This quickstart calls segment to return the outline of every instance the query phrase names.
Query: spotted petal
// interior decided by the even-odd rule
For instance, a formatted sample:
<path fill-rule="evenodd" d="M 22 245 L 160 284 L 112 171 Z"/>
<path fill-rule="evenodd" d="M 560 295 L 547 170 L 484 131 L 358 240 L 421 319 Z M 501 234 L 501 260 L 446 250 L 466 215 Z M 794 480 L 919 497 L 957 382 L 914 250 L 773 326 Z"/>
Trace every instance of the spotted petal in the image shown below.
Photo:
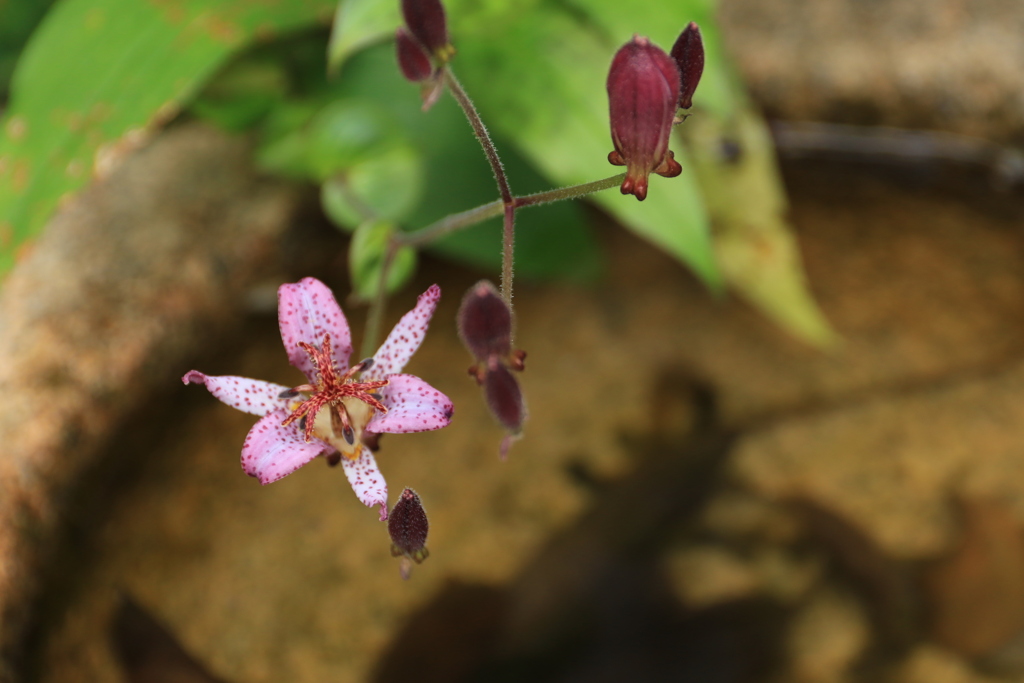
<path fill-rule="evenodd" d="M 360 501 L 368 507 L 378 505 L 380 510 L 380 521 L 385 521 L 388 516 L 388 509 L 387 505 L 388 497 L 386 483 L 378 467 L 371 451 L 364 446 L 358 458 L 352 459 L 342 457 L 341 462 L 349 482 Z"/>
<path fill-rule="evenodd" d="M 435 284 L 419 296 L 416 306 L 402 317 L 392 330 L 373 358 L 374 364 L 363 376 L 365 380 L 382 379 L 387 375 L 400 372 L 419 347 L 425 335 L 441 295 L 441 289 Z"/>
<path fill-rule="evenodd" d="M 326 333 L 330 333 L 334 360 L 339 371 L 343 373 L 347 370 L 352 349 L 350 329 L 345 316 L 330 290 L 316 278 L 304 278 L 301 282 L 281 285 L 278 292 L 279 308 L 279 323 L 282 339 L 291 364 L 302 371 L 311 381 L 315 381 L 314 367 L 306 351 L 299 346 L 299 341 L 320 346 Z"/>
<path fill-rule="evenodd" d="M 258 478 L 261 484 L 269 484 L 293 472 L 310 461 L 323 451 L 330 449 L 328 445 L 314 438 L 308 444 L 294 424 L 285 427 L 281 424 L 289 414 L 286 409 L 282 408 L 269 413 L 258 421 L 249 432 L 245 440 L 242 451 L 242 467 L 247 474 Z"/>
<path fill-rule="evenodd" d="M 389 376 L 389 384 L 381 390 L 382 402 L 388 409 L 387 413 L 377 413 L 366 426 L 366 431 L 378 433 L 405 433 L 435 430 L 448 425 L 453 413 L 453 405 L 449 398 L 418 377 L 406 374 L 398 374 Z"/>
<path fill-rule="evenodd" d="M 226 404 L 244 412 L 262 416 L 272 411 L 286 406 L 286 400 L 280 398 L 281 393 L 288 390 L 288 387 L 264 381 L 235 376 L 209 376 L 193 369 L 182 377 L 183 384 L 203 384 L 217 398 Z"/>

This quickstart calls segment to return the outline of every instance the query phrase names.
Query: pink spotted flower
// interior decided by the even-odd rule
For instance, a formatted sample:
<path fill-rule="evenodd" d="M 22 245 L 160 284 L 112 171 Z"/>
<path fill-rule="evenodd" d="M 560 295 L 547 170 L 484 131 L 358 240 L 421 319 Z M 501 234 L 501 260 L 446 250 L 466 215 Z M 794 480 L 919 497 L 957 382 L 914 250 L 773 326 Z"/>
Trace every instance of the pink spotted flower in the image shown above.
<path fill-rule="evenodd" d="M 292 387 L 235 376 L 209 376 L 192 369 L 183 378 L 184 384 L 203 383 L 216 398 L 237 409 L 262 416 L 249 433 L 242 447 L 241 462 L 244 471 L 266 485 L 291 473 L 321 454 L 332 464 L 340 462 L 358 498 L 367 506 L 379 505 L 381 521 L 387 518 L 387 486 L 373 455 L 380 434 L 428 431 L 448 426 L 454 409 L 450 399 L 421 379 L 401 372 L 422 341 L 440 297 L 440 288 L 435 284 L 420 296 L 415 307 L 400 320 L 373 357 L 349 366 L 352 349 L 350 330 L 345 316 L 328 287 L 312 277 L 296 283 L 282 285 L 278 291 L 280 332 L 291 364 L 306 374 L 307 383 Z"/>

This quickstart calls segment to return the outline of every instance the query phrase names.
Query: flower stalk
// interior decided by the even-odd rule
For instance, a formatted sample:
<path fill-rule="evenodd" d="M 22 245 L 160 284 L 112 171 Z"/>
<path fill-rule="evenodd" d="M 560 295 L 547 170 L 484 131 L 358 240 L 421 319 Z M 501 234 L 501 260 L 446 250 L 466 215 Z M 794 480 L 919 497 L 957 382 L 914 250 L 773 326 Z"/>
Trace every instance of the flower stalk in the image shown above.
<path fill-rule="evenodd" d="M 512 306 L 514 243 L 515 200 L 497 150 L 484 124 L 471 100 L 450 68 L 445 68 L 444 73 L 445 83 L 467 118 L 486 156 L 496 180 L 503 205 L 503 260 L 501 284 L 501 294 L 508 305 Z"/>

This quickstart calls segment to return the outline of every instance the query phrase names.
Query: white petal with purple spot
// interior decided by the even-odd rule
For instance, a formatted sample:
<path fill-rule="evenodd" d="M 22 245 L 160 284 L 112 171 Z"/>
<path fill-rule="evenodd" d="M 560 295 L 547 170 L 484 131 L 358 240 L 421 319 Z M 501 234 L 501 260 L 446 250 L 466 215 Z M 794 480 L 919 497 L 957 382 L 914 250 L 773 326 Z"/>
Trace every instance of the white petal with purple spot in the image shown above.
<path fill-rule="evenodd" d="M 264 381 L 235 376 L 209 376 L 193 369 L 182 378 L 183 384 L 204 384 L 210 393 L 227 405 L 248 413 L 262 416 L 272 411 L 286 406 L 287 400 L 280 398 L 280 394 L 290 388 Z"/>
<path fill-rule="evenodd" d="M 380 521 L 387 520 L 388 512 L 387 503 L 388 497 L 386 483 L 378 467 L 371 451 L 364 446 L 359 457 L 353 460 L 342 456 L 341 462 L 349 482 L 360 501 L 369 508 L 377 504 L 380 509 Z"/>
<path fill-rule="evenodd" d="M 442 293 L 436 283 L 421 294 L 415 307 L 398 322 L 374 356 L 374 364 L 363 376 L 364 381 L 380 379 L 390 374 L 400 372 L 421 344 Z"/>
<path fill-rule="evenodd" d="M 426 431 L 438 429 L 448 425 L 453 413 L 453 405 L 448 397 L 418 377 L 406 374 L 389 375 L 389 384 L 381 390 L 382 402 L 388 409 L 388 413 L 376 413 L 366 427 L 367 431 L 378 433 L 405 433 Z"/>
<path fill-rule="evenodd" d="M 345 373 L 352 350 L 349 325 L 341 309 L 329 288 L 314 278 L 305 278 L 298 283 L 284 284 L 278 290 L 279 308 L 279 323 L 282 339 L 291 364 L 301 370 L 311 382 L 315 380 L 315 369 L 306 352 L 298 344 L 304 342 L 320 347 L 326 332 L 330 334 L 334 360 L 339 371 Z"/>
<path fill-rule="evenodd" d="M 242 467 L 247 474 L 258 478 L 261 484 L 269 484 L 293 472 L 310 461 L 330 446 L 314 438 L 308 444 L 294 423 L 282 427 L 282 422 L 289 416 L 288 410 L 282 408 L 269 413 L 258 421 L 246 436 L 242 451 Z"/>

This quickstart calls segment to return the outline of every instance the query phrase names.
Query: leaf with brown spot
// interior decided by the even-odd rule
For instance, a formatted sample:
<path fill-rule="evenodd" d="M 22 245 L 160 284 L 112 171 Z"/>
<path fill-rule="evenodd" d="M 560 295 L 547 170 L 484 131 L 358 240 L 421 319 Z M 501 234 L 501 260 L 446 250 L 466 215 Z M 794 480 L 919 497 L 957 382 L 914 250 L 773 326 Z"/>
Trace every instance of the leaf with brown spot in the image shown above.
<path fill-rule="evenodd" d="M 146 137 L 142 132 L 164 125 L 232 53 L 260 36 L 290 31 L 327 19 L 335 3 L 330 0 L 300 0 L 265 2 L 242 0 L 210 0 L 206 2 L 177 2 L 126 0 L 63 0 L 50 11 L 20 58 L 12 79 L 10 104 L 0 128 L 0 216 L 11 228 L 0 249 L 0 275 L 14 264 L 19 246 L 38 234 L 63 197 L 81 188 L 90 178 L 99 158 L 101 168 L 113 156 L 123 155 Z"/>

